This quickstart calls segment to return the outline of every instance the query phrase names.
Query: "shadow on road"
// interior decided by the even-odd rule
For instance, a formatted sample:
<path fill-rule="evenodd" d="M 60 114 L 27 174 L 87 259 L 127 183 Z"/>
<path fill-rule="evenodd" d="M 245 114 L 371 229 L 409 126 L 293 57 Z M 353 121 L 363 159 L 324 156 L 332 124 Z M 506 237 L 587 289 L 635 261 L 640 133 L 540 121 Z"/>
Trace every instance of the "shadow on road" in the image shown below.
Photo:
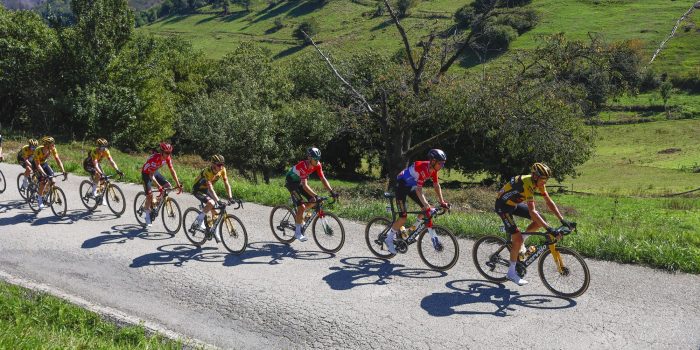
<path fill-rule="evenodd" d="M 11 201 L 0 202 L 0 213 L 3 213 L 13 209 L 18 209 L 26 205 L 26 202 L 23 200 L 9 200 Z"/>
<path fill-rule="evenodd" d="M 523 307 L 552 310 L 570 308 L 578 304 L 572 299 L 548 295 L 539 295 L 533 294 L 521 295 L 516 291 L 509 290 L 503 284 L 481 280 L 457 280 L 448 282 L 446 286 L 453 291 L 434 293 L 424 298 L 421 302 L 421 306 L 430 316 L 441 317 L 455 315 L 491 315 L 499 317 L 508 316 L 509 311 L 515 311 L 519 307 Z"/>
<path fill-rule="evenodd" d="M 345 265 L 329 267 L 333 272 L 322 278 L 333 290 L 345 290 L 364 285 L 383 285 L 388 283 L 394 277 L 417 278 L 424 279 L 445 277 L 447 273 L 430 269 L 410 268 L 405 268 L 404 265 L 394 264 L 387 260 L 371 257 L 350 257 L 339 260 Z"/>
<path fill-rule="evenodd" d="M 136 258 L 132 262 L 128 267 L 137 268 L 146 266 L 167 265 L 181 266 L 186 262 L 193 260 L 211 262 L 222 261 L 219 259 L 213 259 L 210 257 L 203 255 L 207 251 L 217 250 L 212 247 L 200 248 L 196 246 L 188 244 L 169 244 L 167 245 L 163 245 L 157 248 L 158 252 L 146 254 Z"/>
<path fill-rule="evenodd" d="M 275 265 L 280 264 L 282 260 L 286 259 L 305 260 L 321 260 L 333 258 L 335 254 L 318 251 L 300 251 L 296 250 L 289 245 L 277 242 L 251 242 L 248 246 L 245 252 L 241 255 L 236 255 L 230 254 L 226 255 L 223 266 L 234 266 L 246 264 L 262 264 Z"/>
<path fill-rule="evenodd" d="M 102 245 L 109 244 L 122 244 L 128 241 L 137 238 L 147 240 L 163 240 L 173 238 L 175 235 L 163 232 L 146 231 L 142 226 L 133 224 L 123 224 L 112 226 L 110 230 L 103 231 L 97 236 L 85 240 L 81 246 L 83 249 L 95 248 Z"/>

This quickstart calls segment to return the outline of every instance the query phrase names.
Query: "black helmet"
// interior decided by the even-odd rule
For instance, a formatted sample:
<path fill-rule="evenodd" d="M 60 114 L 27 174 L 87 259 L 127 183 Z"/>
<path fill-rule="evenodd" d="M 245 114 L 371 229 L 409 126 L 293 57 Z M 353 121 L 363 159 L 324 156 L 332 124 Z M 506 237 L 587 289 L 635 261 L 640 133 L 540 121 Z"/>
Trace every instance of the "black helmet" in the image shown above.
<path fill-rule="evenodd" d="M 319 160 L 321 159 L 321 152 L 318 148 L 312 147 L 307 150 L 307 156 L 311 157 L 312 159 Z"/>
<path fill-rule="evenodd" d="M 437 149 L 431 149 L 428 153 L 428 157 L 430 160 L 445 161 L 447 159 L 446 155 L 443 150 Z"/>

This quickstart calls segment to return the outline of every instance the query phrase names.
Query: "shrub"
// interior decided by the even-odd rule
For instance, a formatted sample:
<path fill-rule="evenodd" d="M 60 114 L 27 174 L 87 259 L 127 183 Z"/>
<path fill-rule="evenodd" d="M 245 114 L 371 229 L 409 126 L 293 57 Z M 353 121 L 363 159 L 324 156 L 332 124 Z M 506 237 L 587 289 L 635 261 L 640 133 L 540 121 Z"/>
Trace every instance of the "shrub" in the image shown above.
<path fill-rule="evenodd" d="M 514 9 L 511 9 L 504 13 L 500 14 L 495 18 L 495 24 L 511 26 L 513 28 L 520 34 L 521 34 L 533 28 L 537 23 L 538 17 L 535 11 L 531 9 L 525 9 L 518 8 Z"/>
<path fill-rule="evenodd" d="M 465 28 L 470 26 L 474 20 L 476 15 L 475 8 L 471 5 L 466 5 L 457 10 L 454 16 L 455 21 L 458 27 Z"/>
<path fill-rule="evenodd" d="M 318 22 L 313 18 L 304 21 L 300 24 L 295 32 L 295 37 L 302 40 L 307 40 L 303 33 L 304 31 L 308 36 L 312 37 L 319 33 L 320 30 Z"/>
<path fill-rule="evenodd" d="M 421 0 L 397 0 L 396 6 L 397 8 L 397 15 L 401 18 L 408 16 L 410 14 L 410 10 L 416 6 L 417 6 L 420 1 Z"/>
<path fill-rule="evenodd" d="M 479 45 L 485 51 L 503 51 L 507 49 L 512 41 L 516 39 L 518 35 L 515 29 L 507 25 L 489 25 L 483 30 L 483 34 L 476 40 Z"/>

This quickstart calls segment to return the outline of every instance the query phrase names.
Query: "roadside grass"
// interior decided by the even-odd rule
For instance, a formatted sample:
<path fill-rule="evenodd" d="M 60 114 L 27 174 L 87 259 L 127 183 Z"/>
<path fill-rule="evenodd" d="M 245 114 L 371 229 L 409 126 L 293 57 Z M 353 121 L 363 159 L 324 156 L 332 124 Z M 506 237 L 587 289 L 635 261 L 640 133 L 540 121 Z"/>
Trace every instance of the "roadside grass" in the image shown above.
<path fill-rule="evenodd" d="M 88 311 L 52 296 L 19 287 L 0 281 L 0 348 L 5 349 L 181 349 L 183 344 L 173 342 L 158 335 L 147 335 L 144 328 L 139 326 L 118 327 L 112 323 L 102 320 L 98 314 Z"/>

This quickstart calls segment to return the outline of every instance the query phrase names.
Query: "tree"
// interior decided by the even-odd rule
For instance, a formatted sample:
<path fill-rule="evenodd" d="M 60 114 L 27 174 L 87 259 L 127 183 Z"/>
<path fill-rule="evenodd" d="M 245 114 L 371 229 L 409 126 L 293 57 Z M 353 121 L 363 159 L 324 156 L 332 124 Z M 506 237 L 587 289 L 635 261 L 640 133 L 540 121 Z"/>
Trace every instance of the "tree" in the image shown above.
<path fill-rule="evenodd" d="M 398 0 L 396 1 L 397 13 L 400 18 L 402 18 L 407 17 L 410 13 L 411 10 L 419 4 L 420 0 Z"/>

